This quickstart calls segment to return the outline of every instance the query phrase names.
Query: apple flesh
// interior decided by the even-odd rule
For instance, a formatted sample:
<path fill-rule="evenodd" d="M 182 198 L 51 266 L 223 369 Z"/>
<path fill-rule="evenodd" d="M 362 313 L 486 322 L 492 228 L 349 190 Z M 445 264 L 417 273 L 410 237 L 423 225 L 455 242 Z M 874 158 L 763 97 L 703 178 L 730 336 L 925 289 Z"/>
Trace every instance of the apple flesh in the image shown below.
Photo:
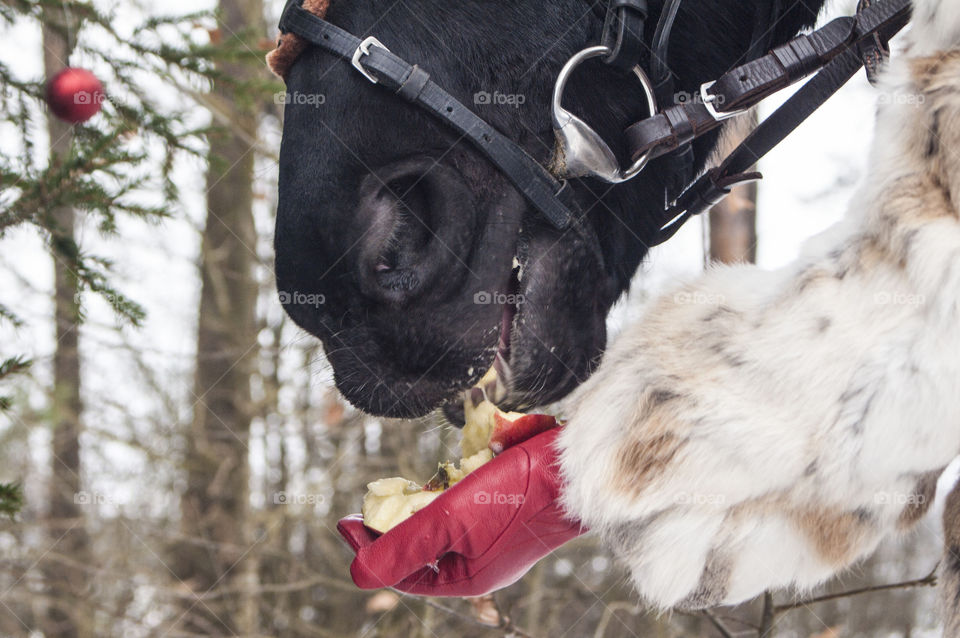
<path fill-rule="evenodd" d="M 426 491 L 442 491 L 447 489 L 493 458 L 493 453 L 488 449 L 484 449 L 469 457 L 461 459 L 459 467 L 450 462 L 441 463 L 436 474 L 422 487 Z"/>
<path fill-rule="evenodd" d="M 526 414 L 515 412 L 503 412 L 490 402 L 484 401 L 475 406 L 467 405 L 465 409 L 466 423 L 463 429 L 461 448 L 464 455 L 472 455 L 482 449 L 490 449 L 494 454 L 498 454 L 541 433 L 558 426 L 556 418 L 550 415 L 538 414 Z"/>
<path fill-rule="evenodd" d="M 427 505 L 440 495 L 440 491 L 425 491 L 417 483 L 401 478 L 387 478 L 367 484 L 368 492 L 364 498 L 362 508 L 364 523 L 367 527 L 384 533 Z"/>
<path fill-rule="evenodd" d="M 459 467 L 449 462 L 441 463 L 436 474 L 423 486 L 403 478 L 387 478 L 367 484 L 368 491 L 361 506 L 365 526 L 380 532 L 385 533 L 431 503 L 444 491 L 493 458 L 493 453 L 487 448 L 473 455 L 460 461 Z"/>
<path fill-rule="evenodd" d="M 487 399 L 484 388 L 496 383 L 496 373 L 492 368 L 477 387 L 468 393 L 464 408 L 466 423 L 462 431 L 461 452 L 463 456 L 458 466 L 450 462 L 441 463 L 436 474 L 423 486 L 403 478 L 388 478 L 368 484 L 368 492 L 363 501 L 362 514 L 366 527 L 385 533 L 431 503 L 444 491 L 463 479 L 469 474 L 507 449 L 558 425 L 557 420 L 552 416 L 537 414 L 530 415 L 514 412 L 503 412 Z"/>

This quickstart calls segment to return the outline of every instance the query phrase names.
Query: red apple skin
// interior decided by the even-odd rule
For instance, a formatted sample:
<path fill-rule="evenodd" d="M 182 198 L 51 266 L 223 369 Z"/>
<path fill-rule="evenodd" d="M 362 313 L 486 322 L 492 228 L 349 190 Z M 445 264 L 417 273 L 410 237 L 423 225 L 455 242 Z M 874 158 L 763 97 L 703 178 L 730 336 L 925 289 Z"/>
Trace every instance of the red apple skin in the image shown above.
<path fill-rule="evenodd" d="M 511 447 L 521 443 L 541 433 L 558 426 L 556 418 L 552 416 L 539 414 L 524 415 L 513 420 L 496 413 L 494 426 L 489 445 L 494 454 L 499 454 Z"/>
<path fill-rule="evenodd" d="M 102 84 L 90 71 L 80 68 L 69 67 L 60 71 L 48 82 L 46 92 L 47 103 L 55 116 L 70 123 L 78 123 L 86 121 L 99 112 L 105 96 Z"/>

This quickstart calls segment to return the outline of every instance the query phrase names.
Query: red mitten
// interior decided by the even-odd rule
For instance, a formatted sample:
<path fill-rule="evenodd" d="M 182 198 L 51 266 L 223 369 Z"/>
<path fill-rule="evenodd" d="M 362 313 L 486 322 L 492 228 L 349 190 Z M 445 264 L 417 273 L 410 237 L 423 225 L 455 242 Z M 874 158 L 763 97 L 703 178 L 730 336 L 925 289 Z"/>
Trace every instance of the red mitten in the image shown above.
<path fill-rule="evenodd" d="M 560 489 L 555 443 L 560 428 L 553 428 L 509 449 L 473 472 L 441 495 L 428 506 L 383 535 L 365 527 L 359 515 L 348 516 L 339 522 L 338 530 L 357 553 L 351 567 L 351 574 L 358 587 L 365 589 L 391 587 L 417 595 L 462 597 L 483 595 L 510 585 L 520 579 L 535 563 L 558 547 L 586 531 L 579 522 L 565 517 L 557 501 Z"/>

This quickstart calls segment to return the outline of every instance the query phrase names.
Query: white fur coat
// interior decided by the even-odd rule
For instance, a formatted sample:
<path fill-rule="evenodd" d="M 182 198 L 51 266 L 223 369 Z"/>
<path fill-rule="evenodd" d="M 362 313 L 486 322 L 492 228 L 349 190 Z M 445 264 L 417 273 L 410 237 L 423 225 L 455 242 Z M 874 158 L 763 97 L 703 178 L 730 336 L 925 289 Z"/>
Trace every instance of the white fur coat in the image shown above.
<path fill-rule="evenodd" d="M 717 268 L 657 300 L 642 319 L 612 344 L 596 374 L 572 398 L 572 417 L 560 440 L 565 506 L 605 540 L 628 567 L 641 596 L 660 608 L 696 608 L 741 602 L 772 588 L 811 588 L 871 552 L 885 534 L 911 527 L 930 505 L 939 473 L 960 451 L 960 12 L 954 0 L 917 0 L 906 49 L 886 71 L 868 179 L 854 199 L 844 221 L 809 242 L 801 258 L 787 268 L 770 272 L 747 266 Z"/>

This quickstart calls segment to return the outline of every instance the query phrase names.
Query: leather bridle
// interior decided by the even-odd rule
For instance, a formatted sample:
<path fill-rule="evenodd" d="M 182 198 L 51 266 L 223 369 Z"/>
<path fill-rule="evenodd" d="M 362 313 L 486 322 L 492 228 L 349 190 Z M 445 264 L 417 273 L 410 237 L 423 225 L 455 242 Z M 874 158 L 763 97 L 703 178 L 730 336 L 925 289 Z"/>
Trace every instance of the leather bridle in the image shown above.
<path fill-rule="evenodd" d="M 673 161 L 676 169 L 692 172 L 691 142 L 769 96 L 815 73 L 813 78 L 763 123 L 718 167 L 708 171 L 667 205 L 659 222 L 661 230 L 652 245 L 667 241 L 685 221 L 715 205 L 737 184 L 761 178 L 750 168 L 805 120 L 866 64 L 871 77 L 886 54 L 887 41 L 910 21 L 911 0 L 861 0 L 856 16 L 838 18 L 813 33 L 801 36 L 703 85 L 696 99 L 674 104 L 672 76 L 666 64 L 666 49 L 681 0 L 667 0 L 659 18 L 648 72 L 639 64 L 646 47 L 643 39 L 647 0 L 609 0 L 601 44 L 576 54 L 558 76 L 553 102 L 553 119 L 558 145 L 548 169 L 434 82 L 427 71 L 398 57 L 372 35 L 360 38 L 302 8 L 303 0 L 288 0 L 278 23 L 282 34 L 291 33 L 345 60 L 370 81 L 428 112 L 469 140 L 555 228 L 584 231 L 582 214 L 568 185 L 570 179 L 590 177 L 616 184 L 635 177 L 651 160 Z M 625 128 L 633 164 L 622 170 L 609 146 L 581 119 L 562 108 L 563 87 L 579 63 L 591 57 L 603 57 L 608 64 L 634 74 L 643 87 L 650 116 Z M 765 46 L 755 38 L 750 50 Z M 659 112 L 656 104 L 672 104 Z"/>

